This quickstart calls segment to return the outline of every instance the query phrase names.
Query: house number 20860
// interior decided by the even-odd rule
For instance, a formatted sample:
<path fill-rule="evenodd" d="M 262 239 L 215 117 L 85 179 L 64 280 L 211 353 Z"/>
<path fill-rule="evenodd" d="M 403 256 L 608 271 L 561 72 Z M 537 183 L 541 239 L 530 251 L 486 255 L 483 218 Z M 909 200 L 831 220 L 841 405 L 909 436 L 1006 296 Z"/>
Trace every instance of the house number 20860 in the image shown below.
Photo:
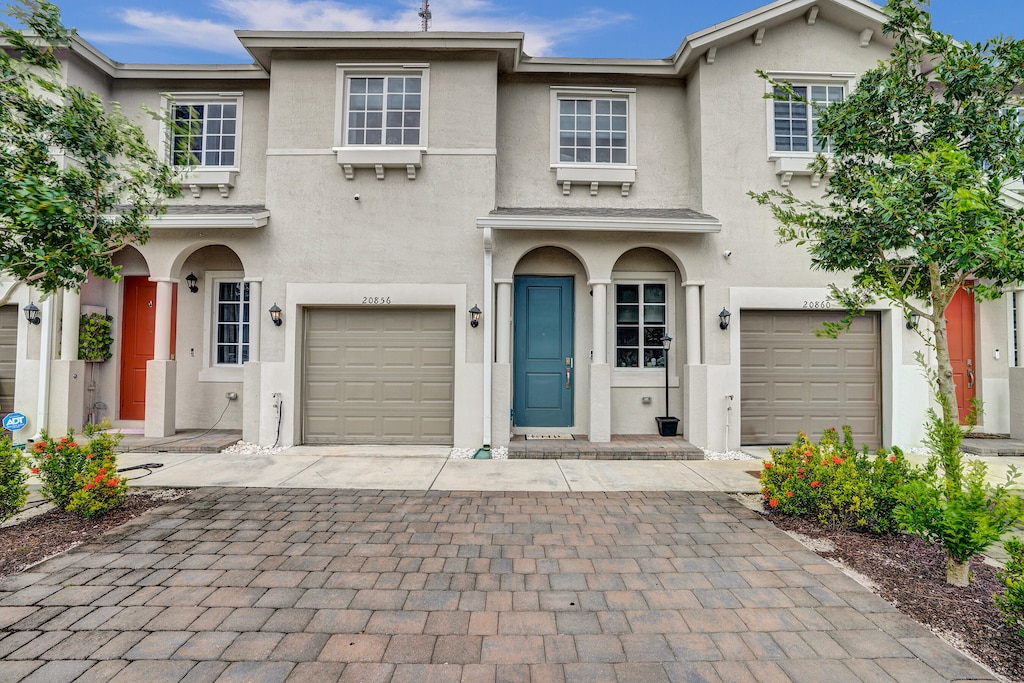
<path fill-rule="evenodd" d="M 391 297 L 362 297 L 362 304 L 391 304 Z"/>
<path fill-rule="evenodd" d="M 826 299 L 817 301 L 807 300 L 803 301 L 803 309 L 831 309 L 831 301 Z"/>

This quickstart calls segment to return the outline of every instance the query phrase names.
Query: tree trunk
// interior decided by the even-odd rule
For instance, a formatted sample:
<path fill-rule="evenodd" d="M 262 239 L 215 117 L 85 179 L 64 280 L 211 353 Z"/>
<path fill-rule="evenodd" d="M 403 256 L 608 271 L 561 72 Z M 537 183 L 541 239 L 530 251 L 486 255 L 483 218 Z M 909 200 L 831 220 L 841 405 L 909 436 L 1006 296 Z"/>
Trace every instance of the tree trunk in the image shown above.
<path fill-rule="evenodd" d="M 930 319 L 933 325 L 937 367 L 938 395 L 943 398 L 941 402 L 942 416 L 945 421 L 959 423 L 959 413 L 957 405 L 956 390 L 949 350 L 945 311 L 949 302 L 944 297 L 940 270 L 938 264 L 930 262 L 929 267 L 932 313 Z"/>
<path fill-rule="evenodd" d="M 962 562 L 947 554 L 947 575 L 946 579 L 948 584 L 959 587 L 967 587 L 969 584 L 969 561 Z"/>

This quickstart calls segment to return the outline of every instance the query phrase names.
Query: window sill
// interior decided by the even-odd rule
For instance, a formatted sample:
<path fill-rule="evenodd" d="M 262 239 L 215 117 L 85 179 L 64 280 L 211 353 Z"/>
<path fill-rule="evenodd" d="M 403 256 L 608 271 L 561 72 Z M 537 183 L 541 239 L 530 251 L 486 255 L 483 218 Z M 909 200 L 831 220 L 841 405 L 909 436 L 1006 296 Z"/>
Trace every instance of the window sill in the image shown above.
<path fill-rule="evenodd" d="M 775 167 L 775 173 L 778 177 L 782 187 L 789 187 L 794 176 L 805 176 L 809 178 L 811 187 L 819 187 L 821 176 L 808 167 L 817 157 L 819 153 L 780 153 L 776 152 L 769 156 L 769 161 L 774 161 Z"/>
<path fill-rule="evenodd" d="M 237 366 L 221 366 L 207 367 L 200 370 L 198 377 L 198 382 L 243 382 L 243 366 L 239 365 Z"/>
<path fill-rule="evenodd" d="M 393 148 L 381 147 L 341 147 L 333 149 L 337 155 L 337 163 L 342 166 L 346 179 L 350 180 L 354 179 L 354 168 L 374 168 L 378 180 L 384 180 L 385 168 L 405 168 L 407 176 L 411 181 L 416 179 L 416 169 L 420 167 L 422 163 L 423 148 L 397 147 Z"/>
<path fill-rule="evenodd" d="M 229 198 L 230 189 L 234 187 L 239 171 L 235 169 L 197 169 L 185 172 L 178 180 L 179 185 L 188 187 L 194 198 L 199 199 L 203 188 L 216 187 L 223 198 Z"/>
<path fill-rule="evenodd" d="M 589 185 L 591 196 L 596 196 L 600 185 L 620 185 L 622 197 L 627 197 L 632 184 L 636 182 L 636 166 L 595 165 L 552 165 L 556 172 L 556 182 L 562 186 L 563 195 L 569 195 L 573 183 Z"/>

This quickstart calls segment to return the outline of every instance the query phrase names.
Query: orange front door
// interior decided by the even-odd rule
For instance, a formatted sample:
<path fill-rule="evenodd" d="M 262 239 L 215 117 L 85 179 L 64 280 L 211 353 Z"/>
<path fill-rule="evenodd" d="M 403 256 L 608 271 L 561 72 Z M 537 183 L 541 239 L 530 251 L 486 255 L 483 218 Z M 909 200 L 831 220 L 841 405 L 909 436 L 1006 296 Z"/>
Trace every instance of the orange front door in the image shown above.
<path fill-rule="evenodd" d="M 977 371 L 975 339 L 975 303 L 973 293 L 962 289 L 957 292 L 945 313 L 950 356 L 956 388 L 957 406 L 961 423 L 965 423 L 972 408 L 972 399 L 976 397 Z"/>
<path fill-rule="evenodd" d="M 131 276 L 123 278 L 124 296 L 121 359 L 120 405 L 119 416 L 122 420 L 145 420 L 146 378 L 146 363 L 154 358 L 156 307 L 156 283 L 143 276 Z M 176 308 L 177 288 L 175 284 L 172 296 L 171 350 L 173 359 L 176 331 Z"/>

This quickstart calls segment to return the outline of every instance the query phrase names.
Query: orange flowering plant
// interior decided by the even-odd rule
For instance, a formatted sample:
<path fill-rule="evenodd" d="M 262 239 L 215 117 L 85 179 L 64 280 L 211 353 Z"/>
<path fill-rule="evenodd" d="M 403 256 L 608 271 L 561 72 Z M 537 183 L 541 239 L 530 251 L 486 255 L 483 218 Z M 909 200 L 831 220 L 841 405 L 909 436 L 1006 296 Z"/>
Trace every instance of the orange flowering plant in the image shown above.
<path fill-rule="evenodd" d="M 128 492 L 128 482 L 117 473 L 116 460 L 113 455 L 90 460 L 85 472 L 76 475 L 76 481 L 79 487 L 72 495 L 67 510 L 87 517 L 99 516 L 117 507 L 124 502 Z"/>
<path fill-rule="evenodd" d="M 78 443 L 73 432 L 57 440 L 44 431 L 40 440 L 32 444 L 30 457 L 33 466 L 31 472 L 39 477 L 42 483 L 41 494 L 60 509 L 74 511 L 87 516 L 95 516 L 115 507 L 123 501 L 127 485 L 122 478 L 115 484 L 109 486 L 112 490 L 102 495 L 103 505 L 95 506 L 81 500 L 75 505 L 75 496 L 86 490 L 85 486 L 91 483 L 90 492 L 96 488 L 99 471 L 105 468 L 103 484 L 111 479 L 106 474 L 111 473 L 116 477 L 116 461 L 115 450 L 122 437 L 118 434 L 111 434 L 106 431 L 110 426 L 109 421 L 98 425 L 89 425 L 85 428 L 83 444 Z"/>
<path fill-rule="evenodd" d="M 835 428 L 826 429 L 819 443 L 812 442 L 803 431 L 788 449 L 772 449 L 772 460 L 764 462 L 760 479 L 766 507 L 776 512 L 793 516 L 815 517 L 824 527 L 863 529 L 879 532 L 894 532 L 898 527 L 893 514 L 897 501 L 897 490 L 909 475 L 910 469 L 901 451 L 897 447 L 890 451 L 882 449 L 872 458 L 865 447 L 861 452 L 856 449 L 850 429 L 844 426 L 842 440 Z"/>

